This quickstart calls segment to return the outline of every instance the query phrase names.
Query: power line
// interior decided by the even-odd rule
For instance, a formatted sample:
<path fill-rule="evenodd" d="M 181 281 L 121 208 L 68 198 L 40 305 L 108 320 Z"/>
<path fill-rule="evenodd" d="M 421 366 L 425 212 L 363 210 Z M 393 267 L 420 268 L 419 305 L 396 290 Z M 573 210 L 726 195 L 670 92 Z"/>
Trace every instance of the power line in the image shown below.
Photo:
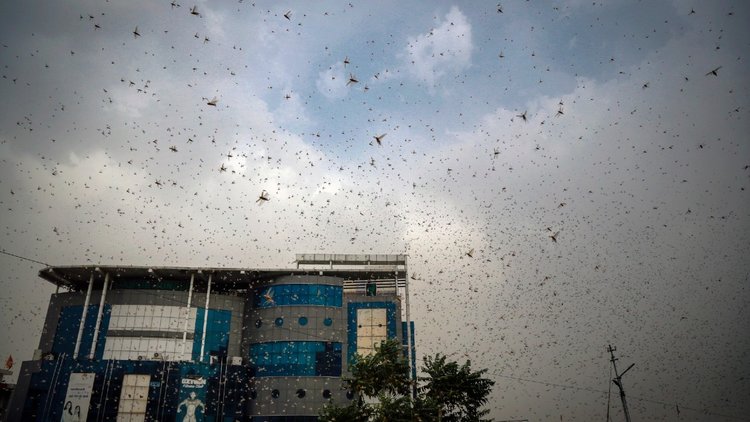
<path fill-rule="evenodd" d="M 534 383 L 554 387 L 592 392 L 604 395 L 609 393 L 608 391 L 600 390 L 593 388 L 542 381 L 505 375 L 493 372 L 492 375 L 499 377 L 520 381 Z M 714 412 L 710 412 L 706 409 L 701 409 L 683 406 L 684 405 L 678 403 L 681 410 L 688 410 L 710 416 L 717 416 L 735 420 L 750 421 L 750 418 L 724 414 Z M 646 402 L 672 407 L 677 403 L 650 399 L 643 397 L 629 395 L 629 399 Z"/>
<path fill-rule="evenodd" d="M 0 253 L 13 257 L 23 260 L 39 264 L 50 267 L 50 264 L 46 263 L 36 260 L 18 255 L 8 252 L 2 249 L 0 249 Z"/>

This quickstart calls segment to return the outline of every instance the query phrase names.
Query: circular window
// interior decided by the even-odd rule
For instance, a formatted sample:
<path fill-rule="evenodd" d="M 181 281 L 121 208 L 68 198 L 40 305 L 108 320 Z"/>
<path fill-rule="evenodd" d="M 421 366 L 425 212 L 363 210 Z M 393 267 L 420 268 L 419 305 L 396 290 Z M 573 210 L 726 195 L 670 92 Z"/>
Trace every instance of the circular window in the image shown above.
<path fill-rule="evenodd" d="M 333 324 L 333 320 L 330 318 L 325 318 L 324 321 L 324 325 L 327 326 L 331 326 Z"/>
<path fill-rule="evenodd" d="M 298 389 L 296 392 L 297 397 L 300 398 L 304 398 L 306 394 L 306 391 L 303 389 Z"/>
<path fill-rule="evenodd" d="M 276 399 L 277 398 L 280 396 L 280 391 L 277 389 L 273 389 L 271 393 L 272 398 Z"/>
<path fill-rule="evenodd" d="M 322 394 L 325 399 L 330 399 L 332 396 L 331 391 L 329 389 L 325 389 Z"/>
<path fill-rule="evenodd" d="M 263 324 L 262 319 L 257 319 L 255 322 L 255 324 L 256 328 L 260 328 L 262 325 Z"/>
<path fill-rule="evenodd" d="M 280 327 L 282 326 L 284 321 L 283 317 L 279 317 L 275 319 L 275 325 Z"/>
<path fill-rule="evenodd" d="M 250 393 L 250 398 L 251 400 L 255 400 L 257 397 L 257 392 L 255 390 L 251 390 Z"/>
<path fill-rule="evenodd" d="M 307 325 L 308 321 L 307 317 L 301 316 L 303 317 L 299 317 L 298 321 L 299 325 L 303 326 Z"/>
<path fill-rule="evenodd" d="M 354 396 L 354 393 L 351 391 L 347 391 L 346 394 L 347 399 L 352 400 L 353 400 Z"/>

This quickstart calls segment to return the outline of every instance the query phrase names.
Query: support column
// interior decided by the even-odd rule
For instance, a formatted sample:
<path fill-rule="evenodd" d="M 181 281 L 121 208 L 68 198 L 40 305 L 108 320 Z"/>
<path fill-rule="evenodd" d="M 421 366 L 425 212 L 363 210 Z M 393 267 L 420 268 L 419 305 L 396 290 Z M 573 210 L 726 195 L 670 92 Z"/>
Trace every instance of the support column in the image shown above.
<path fill-rule="evenodd" d="M 209 274 L 207 291 L 206 296 L 205 308 L 203 325 L 201 345 L 199 360 L 201 362 L 203 362 L 203 358 L 205 347 L 206 334 L 209 311 L 210 296 L 212 279 L 212 274 Z"/>
<path fill-rule="evenodd" d="M 411 327 L 409 299 L 409 286 L 408 263 L 408 255 L 404 257 L 405 281 L 405 294 L 406 320 L 406 328 L 408 357 L 407 358 L 409 365 L 409 378 L 412 378 L 412 368 L 413 364 L 412 359 L 412 344 Z M 415 389 L 416 385 L 412 383 L 412 395 L 417 394 Z M 416 382 L 416 380 L 412 379 L 413 382 Z"/>
<path fill-rule="evenodd" d="M 83 309 L 80 323 L 73 354 L 73 359 L 77 359 L 79 353 L 80 345 L 84 329 L 88 308 L 90 302 L 90 298 L 93 286 L 94 276 L 93 271 L 90 276 L 88 287 Z"/>
<path fill-rule="evenodd" d="M 191 272 L 190 279 L 189 292 L 187 304 L 186 309 L 186 315 L 183 333 L 182 342 L 182 354 L 184 357 L 186 342 L 186 338 L 188 327 L 190 310 L 191 306 L 192 295 L 194 283 L 194 278 L 195 274 Z"/>
<path fill-rule="evenodd" d="M 109 284 L 109 273 L 105 273 L 105 276 L 103 288 L 101 292 L 100 302 L 97 317 L 91 346 L 89 355 L 89 359 L 94 359 L 100 326 L 103 313 L 106 296 Z"/>

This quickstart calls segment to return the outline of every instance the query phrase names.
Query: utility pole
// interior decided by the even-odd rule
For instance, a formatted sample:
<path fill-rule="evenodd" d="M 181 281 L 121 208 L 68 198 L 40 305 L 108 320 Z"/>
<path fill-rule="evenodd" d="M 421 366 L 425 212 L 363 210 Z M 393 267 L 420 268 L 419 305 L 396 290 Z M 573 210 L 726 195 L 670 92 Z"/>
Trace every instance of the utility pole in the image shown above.
<path fill-rule="evenodd" d="M 624 413 L 626 422 L 631 422 L 626 400 L 625 394 L 621 379 L 624 374 L 634 366 L 634 363 L 629 366 L 622 374 L 618 373 L 616 363 L 618 359 L 614 357 L 614 351 L 616 351 L 616 348 L 609 345 L 607 351 L 610 352 L 612 365 L 613 365 L 616 377 L 613 380 L 614 384 L 618 386 L 620 393 L 621 400 L 623 405 Z"/>

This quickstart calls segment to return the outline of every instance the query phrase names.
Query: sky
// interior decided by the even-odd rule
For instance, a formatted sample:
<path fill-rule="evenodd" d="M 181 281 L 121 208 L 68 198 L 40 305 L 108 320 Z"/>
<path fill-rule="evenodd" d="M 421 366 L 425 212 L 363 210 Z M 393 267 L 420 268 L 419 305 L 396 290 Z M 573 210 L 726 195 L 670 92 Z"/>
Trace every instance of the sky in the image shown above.
<path fill-rule="evenodd" d="M 615 345 L 619 369 L 636 364 L 623 378 L 633 421 L 750 421 L 750 259 L 750 65 L 749 3 L 740 1 L 515 1 L 491 2 L 411 1 L 345 2 L 157 1 L 0 1 L 0 175 L 1 323 L 7 330 L 0 354 L 19 361 L 32 359 L 53 287 L 36 276 L 43 265 L 9 255 L 17 255 L 51 265 L 130 265 L 289 268 L 296 253 L 408 253 L 418 358 L 439 353 L 481 369 L 496 382 L 487 407 L 495 420 L 606 420 L 609 387 L 611 420 L 624 420 L 606 346 Z"/>

